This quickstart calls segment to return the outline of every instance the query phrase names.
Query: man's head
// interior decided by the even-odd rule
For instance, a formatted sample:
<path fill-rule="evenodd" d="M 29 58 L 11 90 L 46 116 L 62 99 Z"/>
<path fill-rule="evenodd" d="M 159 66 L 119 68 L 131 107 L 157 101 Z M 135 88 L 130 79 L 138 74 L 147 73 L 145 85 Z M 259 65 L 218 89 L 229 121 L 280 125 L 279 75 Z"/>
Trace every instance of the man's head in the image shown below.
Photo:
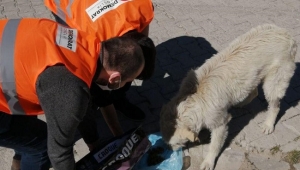
<path fill-rule="evenodd" d="M 100 58 L 101 64 L 102 62 L 103 67 L 96 81 L 97 84 L 102 85 L 107 85 L 111 89 L 117 89 L 124 86 L 128 82 L 132 81 L 139 75 L 140 75 L 144 67 L 144 63 L 145 63 L 142 50 L 140 46 L 133 39 L 126 37 L 115 37 L 117 38 L 112 38 L 106 41 L 102 42 L 102 49 L 101 47 L 102 55 Z"/>
<path fill-rule="evenodd" d="M 156 53 L 156 49 L 154 44 L 152 40 L 148 37 L 143 34 L 136 31 L 137 30 L 132 30 L 123 35 L 122 37 L 128 37 L 133 39 L 139 44 L 142 49 L 144 57 L 145 63 L 145 64 L 144 68 L 142 72 L 137 78 L 141 80 L 146 80 L 150 78 L 153 74 L 155 67 Z"/>

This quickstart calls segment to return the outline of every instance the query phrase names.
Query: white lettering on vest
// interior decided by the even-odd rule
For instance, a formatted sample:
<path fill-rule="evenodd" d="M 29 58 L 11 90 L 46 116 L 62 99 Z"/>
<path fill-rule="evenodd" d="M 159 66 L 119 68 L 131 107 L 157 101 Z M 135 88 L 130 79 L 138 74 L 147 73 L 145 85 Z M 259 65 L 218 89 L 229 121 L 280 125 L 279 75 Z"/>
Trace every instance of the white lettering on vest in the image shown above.
<path fill-rule="evenodd" d="M 67 47 L 71 50 L 72 50 L 73 38 L 73 30 L 69 30 L 68 38 L 68 42 Z"/>
<path fill-rule="evenodd" d="M 95 21 L 104 14 L 119 7 L 121 5 L 127 2 L 132 1 L 130 0 L 99 0 L 86 9 L 87 14 L 91 19 L 93 22 Z"/>
<path fill-rule="evenodd" d="M 77 35 L 78 33 L 76 29 L 72 29 L 59 25 L 58 24 L 56 36 L 56 41 L 57 45 L 61 46 L 62 47 L 66 48 L 74 52 L 76 52 L 77 40 Z"/>

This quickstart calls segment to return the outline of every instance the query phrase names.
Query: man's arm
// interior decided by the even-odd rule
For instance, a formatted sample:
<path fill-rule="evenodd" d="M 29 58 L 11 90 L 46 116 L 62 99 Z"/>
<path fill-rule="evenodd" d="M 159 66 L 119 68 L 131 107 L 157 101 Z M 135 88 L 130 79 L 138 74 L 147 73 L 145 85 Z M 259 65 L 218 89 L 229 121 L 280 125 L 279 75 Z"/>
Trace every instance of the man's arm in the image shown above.
<path fill-rule="evenodd" d="M 88 111 L 84 119 L 80 124 L 78 127 L 78 129 L 85 142 L 91 151 L 92 150 L 99 144 L 99 137 L 97 129 L 97 125 L 95 120 L 96 116 L 95 116 L 97 108 L 99 108 L 104 118 L 104 119 L 111 131 L 114 136 L 121 135 L 123 132 L 117 117 L 116 111 L 112 103 L 111 94 L 110 96 L 110 91 L 106 91 L 101 89 L 94 83 L 92 83 L 90 93 L 91 93 L 92 99 L 93 109 Z"/>
<path fill-rule="evenodd" d="M 70 72 L 63 66 L 54 66 L 50 67 L 40 74 L 36 83 L 36 89 L 39 100 L 46 117 L 48 132 L 48 154 L 53 167 L 56 170 L 71 170 L 75 169 L 75 162 L 73 152 L 74 137 L 78 125 L 85 115 L 89 101 L 89 88 L 85 83 Z"/>
<path fill-rule="evenodd" d="M 82 136 L 90 151 L 91 151 L 99 145 L 101 141 L 100 142 L 99 137 L 97 129 L 97 125 L 95 120 L 95 116 L 87 114 L 83 121 L 80 124 L 78 128 Z M 116 136 L 123 134 L 123 131 L 118 120 L 118 118 L 115 110 L 113 105 L 111 104 L 103 107 L 99 107 L 105 121 L 113 135 Z"/>
<path fill-rule="evenodd" d="M 97 116 L 96 117 L 97 112 L 95 108 L 93 110 L 90 106 L 82 122 L 79 123 L 78 129 L 84 141 L 87 145 L 88 146 L 90 151 L 92 150 L 98 145 L 99 141 L 99 134 L 97 128 L 97 124 L 96 120 Z"/>
<path fill-rule="evenodd" d="M 116 111 L 113 104 L 112 104 L 105 107 L 100 108 L 102 114 L 105 120 L 105 121 L 110 129 L 113 135 L 116 136 L 123 134 L 123 131 L 119 122 Z"/>

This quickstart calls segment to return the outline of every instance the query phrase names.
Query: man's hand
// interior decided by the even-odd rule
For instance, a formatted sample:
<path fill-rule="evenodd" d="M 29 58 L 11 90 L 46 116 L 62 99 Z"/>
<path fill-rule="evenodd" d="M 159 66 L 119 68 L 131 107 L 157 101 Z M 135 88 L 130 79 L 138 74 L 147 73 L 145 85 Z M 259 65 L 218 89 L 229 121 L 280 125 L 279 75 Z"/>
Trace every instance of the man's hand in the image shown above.
<path fill-rule="evenodd" d="M 91 151 L 95 149 L 96 147 L 100 145 L 101 142 L 98 138 L 98 140 L 90 144 L 87 144 L 87 145 L 89 149 L 89 151 Z"/>

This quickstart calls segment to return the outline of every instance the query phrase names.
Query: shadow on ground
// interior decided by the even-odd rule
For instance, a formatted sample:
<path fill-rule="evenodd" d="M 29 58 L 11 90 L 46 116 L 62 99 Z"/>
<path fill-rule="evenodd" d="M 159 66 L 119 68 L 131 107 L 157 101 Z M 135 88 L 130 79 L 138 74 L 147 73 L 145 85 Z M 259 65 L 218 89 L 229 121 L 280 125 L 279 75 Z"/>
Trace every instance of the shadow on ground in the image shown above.
<path fill-rule="evenodd" d="M 217 52 L 206 39 L 202 37 L 181 36 L 179 37 L 173 38 L 161 43 L 156 46 L 157 51 L 155 72 L 151 79 L 146 81 L 142 82 L 141 86 L 135 86 L 131 87 L 130 92 L 136 91 L 139 95 L 131 95 L 133 96 L 137 96 L 141 99 L 140 103 L 144 103 L 145 107 L 150 110 L 148 118 L 155 117 L 155 118 L 151 123 L 147 122 L 143 126 L 146 132 L 151 133 L 159 131 L 159 124 L 160 110 L 163 104 L 167 103 L 177 92 L 179 88 L 180 84 L 182 80 L 186 75 L 189 70 L 194 69 L 200 66 L 208 59 Z"/>

